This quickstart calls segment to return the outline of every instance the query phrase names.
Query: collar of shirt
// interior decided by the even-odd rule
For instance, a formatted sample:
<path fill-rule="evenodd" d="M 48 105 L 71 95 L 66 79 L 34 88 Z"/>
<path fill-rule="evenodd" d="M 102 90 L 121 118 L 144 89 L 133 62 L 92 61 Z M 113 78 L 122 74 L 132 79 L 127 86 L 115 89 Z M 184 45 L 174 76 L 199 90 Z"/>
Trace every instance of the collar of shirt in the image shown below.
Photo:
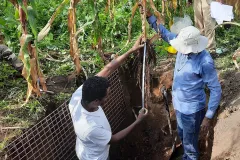
<path fill-rule="evenodd" d="M 101 107 L 98 107 L 98 110 L 94 112 L 88 112 L 82 105 L 82 110 L 80 111 L 84 114 L 92 116 L 98 117 L 102 116 L 100 115 L 101 111 L 100 113 L 101 110 Z"/>
<path fill-rule="evenodd" d="M 202 52 L 198 53 L 192 53 L 188 54 L 187 58 L 188 56 L 188 59 L 194 59 L 192 60 L 196 59 L 196 57 Z"/>

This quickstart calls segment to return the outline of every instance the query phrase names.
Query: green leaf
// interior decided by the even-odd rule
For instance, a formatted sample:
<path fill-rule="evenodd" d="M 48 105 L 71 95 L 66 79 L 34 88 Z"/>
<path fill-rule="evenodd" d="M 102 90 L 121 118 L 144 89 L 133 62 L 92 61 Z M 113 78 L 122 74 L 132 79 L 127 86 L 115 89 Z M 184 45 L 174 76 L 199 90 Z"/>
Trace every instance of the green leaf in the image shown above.
<path fill-rule="evenodd" d="M 36 14 L 32 7 L 30 6 L 28 6 L 27 9 L 28 20 L 33 34 L 35 38 L 36 40 L 37 38 L 37 31 L 36 18 Z"/>
<path fill-rule="evenodd" d="M 31 70 L 30 65 L 30 57 L 28 51 L 28 47 L 27 49 L 28 44 L 32 39 L 32 35 L 28 35 L 30 34 L 26 35 L 26 40 L 25 41 L 22 49 L 23 49 L 24 58 L 26 70 L 27 72 L 27 78 L 26 78 L 28 82 L 30 79 L 30 68 Z"/>
<path fill-rule="evenodd" d="M 19 13 L 19 11 L 16 7 L 14 16 L 16 20 L 20 18 Z"/>
<path fill-rule="evenodd" d="M 32 7 L 35 12 L 37 9 L 36 5 L 35 0 L 28 0 Z"/>
<path fill-rule="evenodd" d="M 0 25 L 5 26 L 6 22 L 5 20 L 0 17 Z"/>

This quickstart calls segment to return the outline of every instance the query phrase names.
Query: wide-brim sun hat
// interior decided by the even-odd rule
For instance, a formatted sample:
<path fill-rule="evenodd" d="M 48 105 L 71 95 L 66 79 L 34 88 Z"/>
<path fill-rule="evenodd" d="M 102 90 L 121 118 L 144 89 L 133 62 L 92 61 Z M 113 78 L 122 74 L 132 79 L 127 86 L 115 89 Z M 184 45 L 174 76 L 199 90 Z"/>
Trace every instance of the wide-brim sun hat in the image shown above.
<path fill-rule="evenodd" d="M 174 39 L 170 41 L 171 46 L 172 46 L 179 52 L 183 54 L 196 53 L 198 53 L 202 51 L 207 48 L 208 42 L 208 38 L 204 36 L 201 35 L 199 30 L 195 27 L 193 26 L 189 26 L 182 29 L 181 30 L 178 36 Z"/>

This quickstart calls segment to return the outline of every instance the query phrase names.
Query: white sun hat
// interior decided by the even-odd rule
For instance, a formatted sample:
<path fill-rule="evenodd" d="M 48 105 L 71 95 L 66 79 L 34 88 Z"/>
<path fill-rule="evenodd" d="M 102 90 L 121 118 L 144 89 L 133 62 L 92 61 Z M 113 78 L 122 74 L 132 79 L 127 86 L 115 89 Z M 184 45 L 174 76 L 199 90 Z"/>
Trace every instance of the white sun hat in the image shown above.
<path fill-rule="evenodd" d="M 189 26 L 182 29 L 181 30 L 178 36 L 174 39 L 170 41 L 170 44 L 179 52 L 183 54 L 196 53 L 198 53 L 202 51 L 207 47 L 208 43 L 208 38 L 200 35 L 200 31 L 195 27 L 193 26 Z"/>

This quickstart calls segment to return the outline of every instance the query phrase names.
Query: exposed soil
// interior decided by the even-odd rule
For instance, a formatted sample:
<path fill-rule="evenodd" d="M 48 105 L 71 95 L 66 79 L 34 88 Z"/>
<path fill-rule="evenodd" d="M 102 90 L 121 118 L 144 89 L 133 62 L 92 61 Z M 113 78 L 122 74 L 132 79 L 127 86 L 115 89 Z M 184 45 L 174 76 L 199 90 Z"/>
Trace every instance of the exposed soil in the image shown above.
<path fill-rule="evenodd" d="M 215 160 L 239 160 L 240 158 L 240 109 L 239 111 L 240 105 L 240 100 L 236 106 L 238 106 L 238 110 L 233 113 L 228 117 L 224 119 L 219 119 L 217 125 L 215 126 L 214 133 L 214 142 L 213 146 L 212 159 Z"/>
<path fill-rule="evenodd" d="M 159 68 L 155 68 L 151 74 L 151 80 L 152 78 L 151 87 L 151 97 L 148 102 L 149 110 L 150 114 L 146 121 L 139 126 L 125 139 L 118 144 L 111 146 L 110 159 L 124 159 L 122 160 L 130 159 L 139 160 L 143 159 L 150 160 L 159 160 L 160 156 L 162 160 L 168 160 L 171 155 L 172 140 L 172 136 L 170 135 L 167 120 L 167 111 L 166 111 L 162 95 L 160 91 L 161 87 L 165 84 L 166 88 L 171 88 L 170 84 L 172 80 L 172 73 L 173 65 L 168 65 L 163 71 Z M 124 85 L 124 89 L 127 101 L 129 108 L 129 112 L 133 111 L 130 109 L 135 106 L 141 106 L 141 91 L 138 84 L 136 79 L 128 76 L 132 74 L 122 74 L 122 81 Z M 123 128 L 132 123 L 136 119 L 134 119 L 133 112 L 132 114 L 123 125 L 122 128 Z M 172 127 L 175 136 L 176 134 L 176 122 L 172 115 Z M 166 63 L 170 63 L 169 59 Z"/>
<path fill-rule="evenodd" d="M 230 71 L 223 75 L 222 89 L 223 87 L 223 94 L 221 110 L 218 115 L 218 120 L 214 129 L 214 138 L 212 152 L 211 159 L 216 160 L 239 160 L 240 158 L 240 140 L 239 142 L 240 134 L 240 80 L 240 72 L 232 71 Z"/>

